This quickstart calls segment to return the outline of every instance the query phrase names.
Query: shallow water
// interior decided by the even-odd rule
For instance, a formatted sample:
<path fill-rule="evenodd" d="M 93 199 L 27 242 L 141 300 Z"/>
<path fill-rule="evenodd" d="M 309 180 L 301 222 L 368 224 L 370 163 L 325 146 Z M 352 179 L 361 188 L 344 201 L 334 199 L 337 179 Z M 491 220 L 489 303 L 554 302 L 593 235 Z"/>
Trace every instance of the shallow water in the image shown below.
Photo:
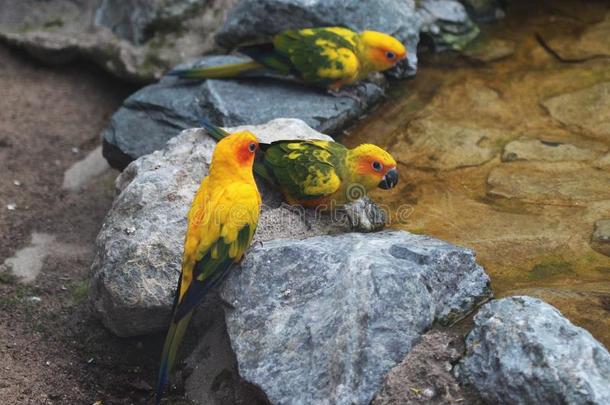
<path fill-rule="evenodd" d="M 575 323 L 587 329 L 606 345 L 610 347 L 610 258 L 592 249 L 590 242 L 595 221 L 610 217 L 610 168 L 608 154 L 610 147 L 610 2 L 557 1 L 537 2 L 512 1 L 506 19 L 483 29 L 478 42 L 468 52 L 471 56 L 448 54 L 422 56 L 417 76 L 412 80 L 394 84 L 393 94 L 387 102 L 341 141 L 351 147 L 368 141 L 386 147 L 398 160 L 402 183 L 392 192 L 376 191 L 372 197 L 390 210 L 393 227 L 435 236 L 476 250 L 479 261 L 491 276 L 496 296 L 525 294 L 539 297 L 556 306 Z M 570 61 L 560 61 L 553 52 Z"/>

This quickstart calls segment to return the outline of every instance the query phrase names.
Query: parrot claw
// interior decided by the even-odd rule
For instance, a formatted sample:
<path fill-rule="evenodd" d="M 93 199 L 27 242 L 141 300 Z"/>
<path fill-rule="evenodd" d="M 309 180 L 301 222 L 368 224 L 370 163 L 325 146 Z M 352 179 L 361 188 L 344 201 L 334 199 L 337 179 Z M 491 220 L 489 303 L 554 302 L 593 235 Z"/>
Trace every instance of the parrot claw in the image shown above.
<path fill-rule="evenodd" d="M 343 98 L 349 98 L 355 101 L 362 107 L 366 107 L 366 103 L 364 99 L 360 96 L 361 92 L 359 90 L 358 86 L 352 86 L 346 89 L 337 90 L 329 89 L 328 94 L 334 97 Z"/>

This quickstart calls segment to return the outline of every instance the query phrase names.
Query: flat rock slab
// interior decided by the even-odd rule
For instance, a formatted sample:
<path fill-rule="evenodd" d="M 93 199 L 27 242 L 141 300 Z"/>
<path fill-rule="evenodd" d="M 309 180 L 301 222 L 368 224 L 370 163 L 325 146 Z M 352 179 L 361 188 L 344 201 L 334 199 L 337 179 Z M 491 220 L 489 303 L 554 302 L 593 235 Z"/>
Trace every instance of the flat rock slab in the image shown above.
<path fill-rule="evenodd" d="M 492 170 L 487 178 L 488 190 L 488 195 L 496 197 L 512 198 L 543 204 L 555 204 L 559 205 L 574 204 L 596 201 L 610 200 L 610 172 L 594 169 L 584 163 L 560 162 L 555 163 L 535 162 L 514 162 L 499 165 Z"/>
<path fill-rule="evenodd" d="M 95 259 L 92 268 L 90 299 L 95 313 L 111 331 L 120 336 L 131 336 L 155 332 L 166 328 L 180 271 L 184 234 L 186 230 L 186 215 L 199 184 L 207 173 L 216 142 L 201 129 L 192 129 L 171 140 L 165 149 L 142 157 L 129 165 L 116 181 L 116 198 L 98 235 Z M 281 238 L 303 238 L 315 235 L 348 231 L 352 228 L 348 217 L 316 214 L 313 210 L 304 210 L 282 205 L 279 194 L 259 183 L 264 202 L 254 243 Z M 249 127 L 262 141 L 271 142 L 288 136 L 292 139 L 331 139 L 315 131 L 299 120 L 279 119 L 262 126 Z M 368 206 L 361 208 L 362 215 L 376 215 L 376 211 Z"/>
<path fill-rule="evenodd" d="M 464 167 L 476 166 L 486 163 L 500 153 L 498 145 L 501 140 L 507 137 L 507 132 L 487 127 L 480 127 L 471 123 L 451 121 L 438 116 L 428 116 L 423 118 L 419 118 L 410 123 L 406 134 L 391 148 L 391 152 L 400 157 L 401 161 L 407 164 L 426 169 L 451 170 Z"/>
<path fill-rule="evenodd" d="M 367 235 L 351 233 L 334 236 L 321 236 L 300 240 L 276 240 L 255 246 L 242 263 L 241 269 L 232 273 L 222 288 L 221 297 L 234 307 L 226 310 L 226 320 L 231 344 L 236 355 L 241 377 L 262 389 L 272 404 L 368 404 L 380 388 L 384 375 L 404 358 L 421 334 L 436 321 L 449 321 L 472 309 L 476 303 L 490 295 L 489 280 L 481 267 L 477 265 L 472 251 L 454 246 L 442 241 L 401 231 L 384 231 Z"/>
<path fill-rule="evenodd" d="M 330 95 L 322 90 L 284 81 L 269 79 L 218 80 L 196 81 L 182 80 L 172 77 L 166 77 L 159 83 L 144 88 L 130 96 L 113 116 L 107 128 L 103 133 L 104 143 L 104 155 L 112 167 L 123 169 L 130 161 L 164 147 L 168 140 L 176 136 L 181 130 L 199 126 L 199 121 L 203 116 L 222 126 L 253 125 L 265 123 L 276 118 L 299 118 L 318 131 L 329 133 L 337 133 L 366 112 L 373 105 L 380 101 L 384 95 L 384 90 L 379 85 L 368 83 L 358 86 L 356 93 L 361 101 L 348 97 L 338 97 Z M 215 56 L 199 61 L 197 65 L 229 63 L 239 58 Z"/>
<path fill-rule="evenodd" d="M 549 112 L 551 116 L 565 125 L 584 131 L 594 138 L 604 141 L 610 137 L 610 82 L 603 82 L 581 90 L 556 96 L 543 101 L 542 104 Z"/>
<path fill-rule="evenodd" d="M 574 145 L 564 143 L 550 142 L 534 139 L 524 139 L 510 142 L 506 145 L 502 154 L 502 160 L 507 162 L 519 160 L 542 161 L 586 161 L 596 159 L 600 154 L 588 149 L 580 148 Z"/>
<path fill-rule="evenodd" d="M 584 329 L 575 326 L 556 309 L 540 300 L 524 296 L 517 296 L 494 301 L 485 305 L 475 317 L 475 327 L 466 340 L 467 352 L 460 365 L 460 376 L 464 382 L 471 384 L 476 388 L 486 402 L 497 404 L 606 404 L 610 403 L 610 353 Z"/>

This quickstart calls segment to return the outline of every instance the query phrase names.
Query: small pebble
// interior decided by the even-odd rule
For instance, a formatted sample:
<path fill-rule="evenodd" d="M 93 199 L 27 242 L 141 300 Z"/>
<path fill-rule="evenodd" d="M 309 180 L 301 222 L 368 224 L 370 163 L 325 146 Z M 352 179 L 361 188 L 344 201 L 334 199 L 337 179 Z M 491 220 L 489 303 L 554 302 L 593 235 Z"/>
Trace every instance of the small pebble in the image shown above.
<path fill-rule="evenodd" d="M 94 362 L 94 358 L 92 357 L 87 360 L 87 364 L 92 364 Z"/>
<path fill-rule="evenodd" d="M 42 302 L 42 299 L 40 297 L 36 296 L 30 296 L 32 297 L 28 297 L 28 300 L 33 303 L 38 303 Z"/>
<path fill-rule="evenodd" d="M 77 154 L 79 153 L 79 148 L 75 147 L 74 147 L 71 149 L 72 153 Z"/>
<path fill-rule="evenodd" d="M 16 210 L 17 206 L 15 203 L 10 203 L 6 205 L 6 207 L 9 211 L 13 211 Z"/>
<path fill-rule="evenodd" d="M 431 388 L 427 388 L 422 391 L 423 396 L 427 397 L 425 398 L 430 398 L 434 397 L 435 393 Z"/>
<path fill-rule="evenodd" d="M 129 235 L 133 234 L 134 232 L 135 234 L 136 228 L 132 226 L 130 227 L 128 227 L 124 229 L 125 233 Z"/>
<path fill-rule="evenodd" d="M 13 183 L 13 184 L 18 187 L 21 186 L 22 183 L 18 180 L 14 180 Z"/>

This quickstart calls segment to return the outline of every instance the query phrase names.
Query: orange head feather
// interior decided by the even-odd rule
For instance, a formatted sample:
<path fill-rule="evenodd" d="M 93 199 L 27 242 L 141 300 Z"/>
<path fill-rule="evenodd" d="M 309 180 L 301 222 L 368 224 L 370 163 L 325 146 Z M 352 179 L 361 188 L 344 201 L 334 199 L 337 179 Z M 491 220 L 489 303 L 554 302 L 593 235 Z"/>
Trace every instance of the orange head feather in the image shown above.
<path fill-rule="evenodd" d="M 375 31 L 364 31 L 360 34 L 360 38 L 363 45 L 366 61 L 371 67 L 371 71 L 384 71 L 396 65 L 401 60 L 407 57 L 407 51 L 403 44 L 395 38 L 387 34 Z"/>
<path fill-rule="evenodd" d="M 255 135 L 248 131 L 240 131 L 227 136 L 219 141 L 214 152 L 210 169 L 210 174 L 214 176 L 214 172 L 221 171 L 224 177 L 228 177 L 235 175 L 240 177 L 244 174 L 252 176 L 252 167 L 256 151 L 259 145 L 258 141 Z"/>
<path fill-rule="evenodd" d="M 374 187 L 389 188 L 394 187 L 398 180 L 396 168 L 397 164 L 394 158 L 385 150 L 375 145 L 369 144 L 363 144 L 349 151 L 348 163 L 351 167 L 352 177 L 352 182 L 361 184 L 367 191 L 376 188 Z"/>

